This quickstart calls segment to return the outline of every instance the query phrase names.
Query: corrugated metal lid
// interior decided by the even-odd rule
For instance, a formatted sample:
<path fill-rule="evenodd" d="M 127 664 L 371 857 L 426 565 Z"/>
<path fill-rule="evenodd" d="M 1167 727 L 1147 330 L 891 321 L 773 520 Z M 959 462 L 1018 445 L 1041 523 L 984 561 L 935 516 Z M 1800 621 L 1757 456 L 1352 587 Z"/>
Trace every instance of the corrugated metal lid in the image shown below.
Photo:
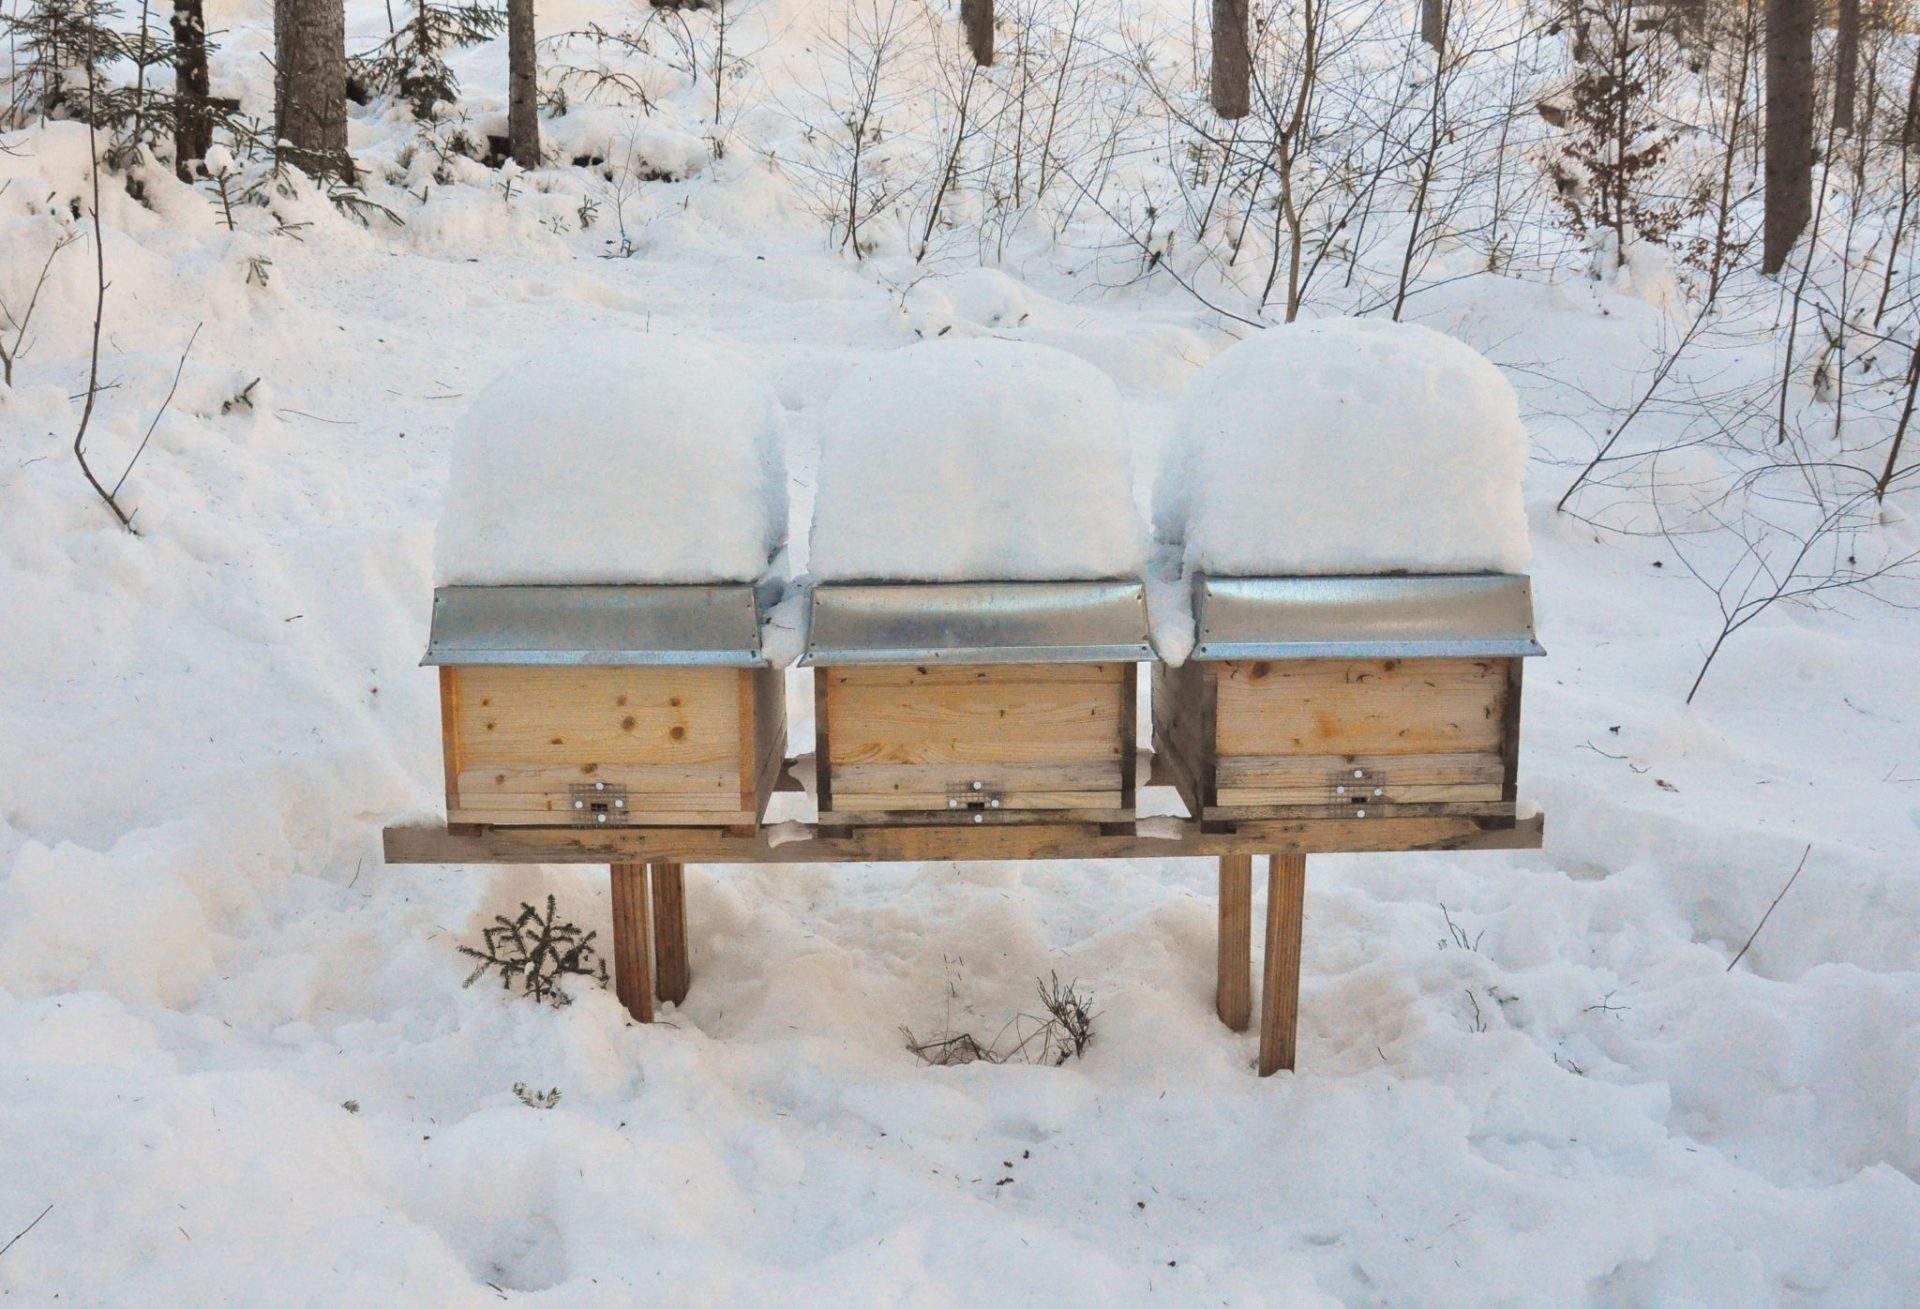
<path fill-rule="evenodd" d="M 1511 575 L 1196 578 L 1194 601 L 1198 641 L 1192 657 L 1202 660 L 1422 657 L 1519 657 L 1545 654 L 1534 635 L 1530 578 Z"/>
<path fill-rule="evenodd" d="M 752 584 L 728 585 L 455 586 L 436 589 L 430 638 L 423 665 L 759 666 L 765 663 L 760 644 L 760 610 Z"/>
<path fill-rule="evenodd" d="M 978 664 L 1127 661 L 1151 658 L 1144 587 L 1137 579 L 1124 581 L 889 584 L 821 584 L 813 588 L 806 664 L 823 665 L 902 663 L 941 661 Z"/>

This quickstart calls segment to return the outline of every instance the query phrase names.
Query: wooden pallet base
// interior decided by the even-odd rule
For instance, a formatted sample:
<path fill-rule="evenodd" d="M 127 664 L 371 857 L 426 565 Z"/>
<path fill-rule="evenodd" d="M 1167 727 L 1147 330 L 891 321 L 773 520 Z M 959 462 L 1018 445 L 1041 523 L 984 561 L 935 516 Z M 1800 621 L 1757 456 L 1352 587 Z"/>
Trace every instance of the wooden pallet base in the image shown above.
<path fill-rule="evenodd" d="M 1268 863 L 1265 953 L 1261 984 L 1259 1070 L 1264 1077 L 1295 1063 L 1306 858 L 1309 853 L 1539 848 L 1544 836 L 1544 816 L 1425 813 L 1364 819 L 1316 817 L 1020 824 L 1016 825 L 852 827 L 797 823 L 747 832 L 680 828 L 448 827 L 443 824 L 400 824 L 384 830 L 385 860 L 391 864 L 593 863 L 610 865 L 613 892 L 616 992 L 636 1022 L 652 1022 L 655 1000 L 681 1003 L 691 984 L 685 922 L 685 863 L 762 864 L 1209 857 L 1220 862 L 1216 1010 L 1223 1024 L 1238 1032 L 1250 1026 L 1253 856 L 1264 853 Z"/>

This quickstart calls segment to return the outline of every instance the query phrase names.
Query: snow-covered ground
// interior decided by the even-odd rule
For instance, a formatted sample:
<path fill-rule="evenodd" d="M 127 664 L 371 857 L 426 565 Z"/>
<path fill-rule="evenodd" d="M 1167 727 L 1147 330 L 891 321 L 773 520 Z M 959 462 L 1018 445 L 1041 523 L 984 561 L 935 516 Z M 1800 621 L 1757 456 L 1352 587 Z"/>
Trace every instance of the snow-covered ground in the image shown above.
<path fill-rule="evenodd" d="M 559 1011 L 463 979 L 480 928 L 544 894 L 607 938 L 607 876 L 581 868 L 384 868 L 381 826 L 440 812 L 436 684 L 421 655 L 453 423 L 480 388 L 527 356 L 614 331 L 700 334 L 752 359 L 786 407 L 796 543 L 811 501 L 819 414 L 838 381 L 876 353 L 940 331 L 1049 343 L 1104 369 L 1122 390 L 1139 470 L 1149 469 L 1182 382 L 1232 337 L 1168 281 L 1097 291 L 1059 258 L 859 262 L 832 250 L 762 157 L 737 148 L 687 182 L 649 182 L 624 203 L 634 257 L 605 259 L 611 232 L 548 223 L 580 204 L 578 180 L 503 197 L 495 173 L 449 184 L 369 230 L 310 196 L 281 205 L 295 236 L 251 208 L 229 232 L 215 202 L 157 182 L 149 212 L 108 184 L 106 381 L 89 448 L 111 479 L 135 449 L 198 322 L 178 392 L 124 489 L 142 535 L 120 533 L 72 463 L 93 287 L 87 244 L 59 255 L 0 426 L 0 1244 L 40 1219 L 0 1257 L 0 1302 L 38 1305 L 487 1304 L 1902 1306 L 1920 1286 L 1920 653 L 1912 614 L 1875 603 L 1769 611 L 1726 647 L 1694 705 L 1681 701 L 1720 619 L 1660 539 L 1601 534 L 1551 507 L 1593 442 L 1566 414 L 1630 401 L 1668 311 L 1622 293 L 1479 276 L 1435 288 L 1410 315 L 1509 364 L 1536 442 L 1527 483 L 1543 659 L 1529 666 L 1522 792 L 1549 814 L 1542 852 L 1314 858 L 1309 864 L 1300 1071 L 1266 1080 L 1212 1013 L 1214 867 L 1203 861 L 689 869 L 693 993 L 647 1028 L 590 986 Z M 1065 1067 L 921 1067 L 899 1029 L 998 1031 L 1055 971 L 1097 997 L 1096 1039 Z M 6 138 L 0 242 L 8 295 L 33 273 L 84 174 L 85 136 L 70 127 Z M 224 75 L 259 95 L 267 6 L 221 9 Z M 391 159 L 410 129 L 362 115 L 355 147 Z M 669 103 L 647 129 L 660 150 L 700 143 Z M 1807 850 L 1805 868 L 1737 968 L 1730 963 Z M 470 88 L 498 87 L 493 49 L 461 67 Z M 808 740 L 810 695 L 792 694 L 794 742 Z M 549 1110 L 523 1104 L 514 1085 L 562 1094 Z M 355 31 L 383 30 L 375 6 L 353 6 Z"/>

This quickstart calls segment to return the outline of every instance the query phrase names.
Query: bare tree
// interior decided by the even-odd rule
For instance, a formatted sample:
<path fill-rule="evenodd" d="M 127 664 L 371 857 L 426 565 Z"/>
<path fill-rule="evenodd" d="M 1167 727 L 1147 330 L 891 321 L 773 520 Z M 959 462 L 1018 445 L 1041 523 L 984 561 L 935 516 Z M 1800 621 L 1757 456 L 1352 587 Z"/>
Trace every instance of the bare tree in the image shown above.
<path fill-rule="evenodd" d="M 1765 215 L 1762 272 L 1770 276 L 1781 271 L 1811 215 L 1814 124 L 1813 36 L 1815 21 L 1815 0 L 1767 0 L 1766 47 Z"/>
<path fill-rule="evenodd" d="M 343 0 L 275 0 L 275 133 L 293 162 L 309 173 L 353 179 L 354 169 L 347 147 L 346 116 L 346 68 Z"/>
<path fill-rule="evenodd" d="M 827 221 L 837 247 L 862 259 L 878 247 L 873 226 L 895 209 L 907 187 L 895 165 L 890 119 L 907 94 L 898 86 L 900 66 L 909 56 L 927 51 L 923 8 L 909 0 L 854 0 L 835 14 L 819 37 L 818 71 L 821 83 L 807 91 L 808 105 L 788 112 L 805 127 L 804 148 L 780 159 L 797 174 L 821 216 Z"/>

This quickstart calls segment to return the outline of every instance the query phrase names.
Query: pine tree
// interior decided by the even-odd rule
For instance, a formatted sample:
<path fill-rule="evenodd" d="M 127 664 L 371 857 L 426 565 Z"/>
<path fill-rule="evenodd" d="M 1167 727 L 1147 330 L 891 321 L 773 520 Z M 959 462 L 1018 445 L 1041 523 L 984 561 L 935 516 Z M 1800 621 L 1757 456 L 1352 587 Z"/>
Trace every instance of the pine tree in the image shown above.
<path fill-rule="evenodd" d="M 151 29 L 124 30 L 119 9 L 113 0 L 37 0 L 15 15 L 0 15 L 0 26 L 17 54 L 9 83 L 10 121 L 23 122 L 33 118 L 89 122 L 108 139 L 103 152 L 110 167 L 125 167 L 144 148 L 159 151 L 175 112 L 176 98 L 158 89 L 154 71 L 173 63 L 174 44 L 155 37 Z M 131 67 L 134 83 L 109 79 L 108 72 Z"/>
<path fill-rule="evenodd" d="M 446 52 L 479 44 L 501 33 L 507 18 L 502 10 L 478 3 L 445 5 L 416 0 L 412 16 L 391 37 L 366 55 L 355 57 L 351 64 L 355 80 L 371 95 L 395 95 L 408 103 L 416 120 L 432 121 L 436 104 L 456 102 L 459 92 L 458 78 L 444 60 Z"/>
<path fill-rule="evenodd" d="M 509 154 L 522 169 L 538 167 L 541 155 L 537 107 L 538 94 L 534 8 L 533 0 L 508 0 L 507 20 L 509 55 Z"/>
<path fill-rule="evenodd" d="M 1703 212 L 1710 196 L 1700 185 L 1662 194 L 1658 187 L 1680 133 L 1659 110 L 1665 77 L 1682 65 L 1674 20 L 1666 10 L 1625 0 L 1587 0 L 1572 9 L 1575 74 L 1560 107 L 1565 134 L 1550 166 L 1570 226 L 1604 242 L 1616 262 L 1634 238 L 1663 243 L 1681 224 Z"/>
<path fill-rule="evenodd" d="M 343 0 L 274 0 L 276 68 L 275 132 L 284 154 L 307 173 L 352 180 L 355 171 L 347 149 L 346 116 L 346 65 Z"/>

